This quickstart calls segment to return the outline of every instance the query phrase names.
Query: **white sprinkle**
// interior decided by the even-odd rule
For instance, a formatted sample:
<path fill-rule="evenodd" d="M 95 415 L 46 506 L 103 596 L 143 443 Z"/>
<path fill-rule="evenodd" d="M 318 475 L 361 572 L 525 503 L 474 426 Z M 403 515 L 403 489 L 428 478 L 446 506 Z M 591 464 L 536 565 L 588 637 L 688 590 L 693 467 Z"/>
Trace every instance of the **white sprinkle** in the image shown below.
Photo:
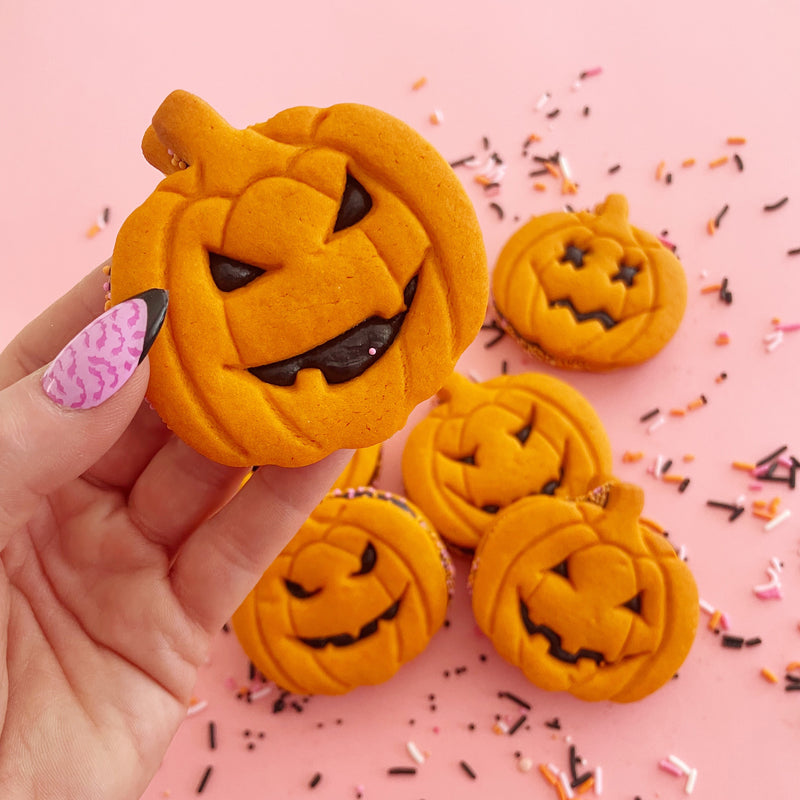
<path fill-rule="evenodd" d="M 563 155 L 559 154 L 559 166 L 561 170 L 563 177 L 571 181 L 572 179 L 572 174 L 567 161 Z"/>
<path fill-rule="evenodd" d="M 653 432 L 665 424 L 666 420 L 665 416 L 661 415 L 646 429 L 648 434 Z"/>
<path fill-rule="evenodd" d="M 689 775 L 692 770 L 687 764 L 678 757 L 674 755 L 668 755 L 667 759 L 674 765 L 684 772 L 685 774 Z"/>
<path fill-rule="evenodd" d="M 696 768 L 695 768 L 690 771 L 685 786 L 685 794 L 692 794 L 695 787 L 698 772 Z"/>
<path fill-rule="evenodd" d="M 567 776 L 564 772 L 559 772 L 559 779 L 562 785 L 565 794 L 568 799 L 569 800 L 574 797 L 574 792 L 570 784 L 570 782 Z"/>
<path fill-rule="evenodd" d="M 686 560 L 686 549 L 685 545 L 681 544 L 678 551 L 678 556 L 681 561 L 682 561 Z"/>
<path fill-rule="evenodd" d="M 783 341 L 783 332 L 778 330 L 777 334 L 772 335 L 768 340 L 765 336 L 765 341 L 768 341 L 766 345 L 766 351 L 771 352 L 777 348 Z"/>
<path fill-rule="evenodd" d="M 208 706 L 208 701 L 204 700 L 201 700 L 188 707 L 187 711 L 187 716 L 192 716 L 198 713 L 204 709 Z"/>
<path fill-rule="evenodd" d="M 578 79 L 571 84 L 571 87 L 572 91 L 576 91 L 581 88 L 582 82 Z"/>
<path fill-rule="evenodd" d="M 770 563 L 774 569 L 778 572 L 782 572 L 782 564 L 777 556 L 773 556 L 770 561 Z"/>
<path fill-rule="evenodd" d="M 775 517 L 767 522 L 764 526 L 764 531 L 770 531 L 779 525 L 791 516 L 791 512 L 788 508 Z"/>
<path fill-rule="evenodd" d="M 523 757 L 518 760 L 518 769 L 522 772 L 529 772 L 533 766 L 533 762 L 531 758 L 527 757 Z"/>
<path fill-rule="evenodd" d="M 268 695 L 272 692 L 273 688 L 272 686 L 267 686 L 252 692 L 249 696 L 251 701 L 255 701 L 260 699 Z"/>
<path fill-rule="evenodd" d="M 546 92 L 541 95 L 535 106 L 535 110 L 539 111 L 546 105 L 550 98 L 550 93 Z"/>
<path fill-rule="evenodd" d="M 597 796 L 601 796 L 603 792 L 603 778 L 602 767 L 596 766 L 594 773 L 594 792 Z"/>
<path fill-rule="evenodd" d="M 409 754 L 414 761 L 418 764 L 423 764 L 425 760 L 424 756 L 413 741 L 408 741 L 406 744 L 406 748 Z"/>
<path fill-rule="evenodd" d="M 716 609 L 712 604 L 700 597 L 699 604 L 701 609 L 707 613 L 713 614 Z"/>

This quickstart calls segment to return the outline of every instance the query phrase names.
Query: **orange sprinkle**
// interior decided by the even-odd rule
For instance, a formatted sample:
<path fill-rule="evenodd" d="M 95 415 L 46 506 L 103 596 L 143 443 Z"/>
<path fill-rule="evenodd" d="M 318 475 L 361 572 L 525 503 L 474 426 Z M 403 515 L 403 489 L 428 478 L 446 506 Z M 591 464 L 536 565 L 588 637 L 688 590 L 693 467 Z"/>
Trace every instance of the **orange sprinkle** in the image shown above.
<path fill-rule="evenodd" d="M 669 411 L 671 416 L 685 416 L 686 413 L 685 410 L 678 408 L 674 408 Z"/>
<path fill-rule="evenodd" d="M 107 276 L 110 275 L 111 271 L 111 264 L 107 263 L 103 265 L 102 270 L 103 274 Z"/>
<path fill-rule="evenodd" d="M 716 228 L 716 223 L 713 218 L 708 220 L 706 227 L 707 231 L 709 235 L 714 235 Z"/>
<path fill-rule="evenodd" d="M 662 480 L 666 482 L 673 483 L 681 483 L 684 479 L 685 476 L 675 474 L 669 473 L 662 476 Z"/>
<path fill-rule="evenodd" d="M 768 681 L 773 684 L 778 682 L 778 678 L 768 667 L 763 667 L 760 674 Z"/>
<path fill-rule="evenodd" d="M 755 468 L 755 464 L 747 462 L 737 461 L 732 462 L 732 468 L 745 471 L 750 471 Z"/>
<path fill-rule="evenodd" d="M 474 181 L 484 186 L 486 186 L 492 183 L 491 179 L 485 175 L 477 175 L 474 177 Z"/>
<path fill-rule="evenodd" d="M 701 288 L 701 294 L 709 294 L 719 292 L 723 285 L 719 283 L 705 286 Z"/>
<path fill-rule="evenodd" d="M 683 457 L 683 461 L 687 463 L 694 462 L 695 458 L 694 454 L 688 453 L 690 454 L 685 454 Z"/>
<path fill-rule="evenodd" d="M 777 513 L 777 510 L 780 503 L 780 498 L 776 496 L 771 501 L 769 505 L 769 509 L 773 514 Z"/>
<path fill-rule="evenodd" d="M 87 238 L 92 238 L 99 233 L 101 229 L 99 225 L 95 222 L 88 230 L 86 234 Z"/>
<path fill-rule="evenodd" d="M 528 143 L 537 142 L 541 141 L 541 136 L 535 133 L 532 133 L 528 135 L 527 140 Z"/>
<path fill-rule="evenodd" d="M 755 517 L 766 520 L 772 520 L 775 516 L 773 512 L 758 510 L 754 509 L 752 513 Z"/>
<path fill-rule="evenodd" d="M 728 334 L 721 331 L 715 339 L 715 344 L 719 346 L 726 345 L 730 343 L 730 338 Z"/>
<path fill-rule="evenodd" d="M 700 397 L 688 403 L 687 410 L 695 410 L 705 405 L 707 401 L 704 398 Z"/>
<path fill-rule="evenodd" d="M 110 300 L 107 300 L 104 304 L 104 311 L 108 311 L 112 306 L 112 304 Z"/>
<path fill-rule="evenodd" d="M 729 161 L 729 156 L 722 156 L 718 158 L 709 162 L 709 168 L 716 168 L 725 164 Z"/>
<path fill-rule="evenodd" d="M 727 144 L 732 145 L 743 145 L 747 141 L 745 137 L 737 136 L 729 136 L 727 139 Z"/>
<path fill-rule="evenodd" d="M 662 160 L 658 165 L 656 171 L 655 176 L 656 180 L 661 180 L 663 177 L 666 165 L 666 162 Z"/>
<path fill-rule="evenodd" d="M 555 786 L 560 785 L 560 781 L 558 779 L 551 771 L 545 763 L 539 763 L 538 768 L 541 773 L 546 779 L 550 784 Z"/>
<path fill-rule="evenodd" d="M 723 374 L 719 374 L 715 379 L 715 383 L 723 383 L 726 378 L 727 377 Z"/>
<path fill-rule="evenodd" d="M 763 509 L 767 507 L 767 503 L 765 500 L 761 499 L 756 499 L 758 500 L 754 500 L 752 504 L 754 508 L 759 509 Z"/>
<path fill-rule="evenodd" d="M 577 185 L 572 181 L 566 178 L 563 178 L 561 190 L 562 195 L 571 194 L 577 194 Z"/>
<path fill-rule="evenodd" d="M 718 627 L 722 617 L 722 612 L 718 610 L 715 610 L 709 620 L 708 625 L 709 630 L 714 630 Z"/>
<path fill-rule="evenodd" d="M 545 184 L 540 182 L 537 182 L 533 184 L 533 188 L 537 191 L 546 191 L 547 188 Z"/>
<path fill-rule="evenodd" d="M 576 790 L 578 794 L 583 794 L 589 791 L 594 785 L 594 778 L 595 777 L 591 776 L 583 783 L 578 786 Z"/>
<path fill-rule="evenodd" d="M 644 453 L 640 451 L 635 452 L 627 451 L 623 453 L 622 460 L 625 463 L 631 463 L 636 462 L 640 460 L 644 457 Z"/>
<path fill-rule="evenodd" d="M 796 670 L 800 670 L 800 662 L 794 661 L 788 664 L 785 669 L 786 672 L 792 672 Z"/>
<path fill-rule="evenodd" d="M 423 76 L 415 81 L 412 85 L 412 90 L 418 90 L 425 86 L 427 82 L 427 78 Z"/>
<path fill-rule="evenodd" d="M 696 162 L 695 158 L 689 158 L 685 159 L 681 164 L 682 167 L 689 167 L 693 166 Z"/>
<path fill-rule="evenodd" d="M 545 167 L 552 176 L 557 178 L 561 178 L 561 172 L 556 166 L 549 162 L 545 162 Z"/>

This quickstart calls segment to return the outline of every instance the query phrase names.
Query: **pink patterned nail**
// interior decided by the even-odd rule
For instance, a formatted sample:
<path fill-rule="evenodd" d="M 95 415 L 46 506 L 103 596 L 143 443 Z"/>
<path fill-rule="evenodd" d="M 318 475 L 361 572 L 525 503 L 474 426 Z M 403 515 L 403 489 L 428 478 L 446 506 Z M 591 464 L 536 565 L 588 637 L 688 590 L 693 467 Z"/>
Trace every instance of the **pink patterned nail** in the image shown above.
<path fill-rule="evenodd" d="M 168 300 L 167 292 L 161 289 L 152 289 L 135 296 L 111 308 L 83 329 L 61 352 L 45 372 L 42 381 L 43 390 L 57 405 L 72 409 L 88 409 L 96 407 L 113 395 L 124 385 L 147 354 L 164 321 Z"/>

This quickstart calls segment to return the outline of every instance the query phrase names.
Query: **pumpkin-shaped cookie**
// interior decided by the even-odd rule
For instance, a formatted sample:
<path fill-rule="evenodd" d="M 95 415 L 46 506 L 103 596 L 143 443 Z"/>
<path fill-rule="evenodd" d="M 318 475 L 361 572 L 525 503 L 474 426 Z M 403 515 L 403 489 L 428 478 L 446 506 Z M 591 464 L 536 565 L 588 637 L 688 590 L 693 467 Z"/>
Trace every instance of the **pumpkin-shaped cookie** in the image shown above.
<path fill-rule="evenodd" d="M 167 174 L 154 193 L 123 223 L 112 256 L 111 300 L 114 304 L 146 288 L 161 287 L 170 291 L 170 307 L 164 327 L 150 355 L 151 375 L 148 398 L 169 426 L 195 449 L 222 463 L 240 466 L 273 463 L 291 467 L 311 463 L 337 448 L 374 446 L 401 428 L 413 407 L 436 391 L 481 327 L 488 297 L 488 277 L 481 235 L 472 206 L 450 167 L 435 150 L 407 125 L 378 110 L 349 103 L 322 110 L 300 106 L 242 131 L 231 126 L 204 102 L 185 92 L 173 92 L 158 110 L 142 144 L 147 159 Z"/>
<path fill-rule="evenodd" d="M 373 446 L 356 450 L 352 457 L 335 482 L 332 488 L 346 489 L 370 486 L 376 478 L 380 468 L 382 445 L 378 444 Z"/>
<path fill-rule="evenodd" d="M 612 475 L 612 451 L 602 423 L 588 401 L 568 384 L 547 375 L 531 373 L 505 375 L 480 383 L 473 383 L 455 372 L 439 392 L 440 404 L 412 429 L 403 452 L 402 469 L 406 494 L 425 512 L 444 539 L 462 549 L 473 550 L 500 510 L 521 498 L 537 494 L 578 497 Z"/>
<path fill-rule="evenodd" d="M 636 701 L 653 692 L 671 678 L 688 654 L 698 624 L 699 606 L 697 587 L 688 568 L 665 538 L 639 522 L 644 495 L 637 486 L 614 484 L 580 503 L 541 496 L 520 501 L 502 513 L 480 543 L 471 572 L 472 602 L 476 620 L 503 658 L 520 668 L 530 681 L 546 690 L 567 691 L 584 700 Z"/>
<path fill-rule="evenodd" d="M 399 667 L 420 653 L 444 621 L 452 584 L 452 566 L 444 545 L 420 513 L 405 499 L 369 488 L 329 493 L 270 567 L 232 618 L 233 627 L 247 655 L 262 673 L 286 690 L 307 694 L 342 694 L 360 685 L 381 683 L 391 677 Z"/>
<path fill-rule="evenodd" d="M 502 325 L 528 350 L 555 366 L 598 371 L 640 363 L 656 354 L 676 332 L 686 307 L 687 289 L 683 268 L 675 255 L 654 236 L 629 224 L 627 200 L 621 195 L 610 195 L 594 212 L 553 213 L 533 218 L 511 236 L 499 255 L 491 280 L 494 303 Z"/>

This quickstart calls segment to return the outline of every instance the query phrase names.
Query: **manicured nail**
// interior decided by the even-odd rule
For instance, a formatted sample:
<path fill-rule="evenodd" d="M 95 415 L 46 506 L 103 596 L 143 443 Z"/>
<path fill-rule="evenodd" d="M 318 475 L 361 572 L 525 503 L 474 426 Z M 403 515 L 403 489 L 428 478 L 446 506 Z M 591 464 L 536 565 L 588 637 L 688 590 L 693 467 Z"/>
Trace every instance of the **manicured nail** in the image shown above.
<path fill-rule="evenodd" d="M 45 372 L 42 381 L 43 390 L 57 405 L 73 409 L 88 409 L 98 406 L 118 391 L 127 381 L 148 353 L 164 321 L 168 303 L 168 293 L 162 289 L 151 289 L 113 306 L 81 331 L 61 352 Z"/>

